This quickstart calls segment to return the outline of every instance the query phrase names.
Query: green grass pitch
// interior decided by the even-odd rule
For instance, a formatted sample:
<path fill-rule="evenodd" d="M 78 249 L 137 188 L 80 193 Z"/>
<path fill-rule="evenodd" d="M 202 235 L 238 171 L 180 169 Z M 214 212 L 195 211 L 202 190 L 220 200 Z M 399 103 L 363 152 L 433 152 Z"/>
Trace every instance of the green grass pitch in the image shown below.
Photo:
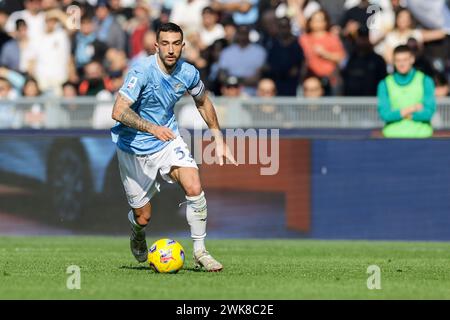
<path fill-rule="evenodd" d="M 191 241 L 186 239 L 180 241 L 186 250 L 186 262 L 179 274 L 157 274 L 144 264 L 138 264 L 131 255 L 127 237 L 0 237 L 0 299 L 450 299 L 450 243 L 441 242 L 409 242 L 323 241 L 299 240 L 207 240 L 208 249 L 224 264 L 224 270 L 220 273 L 199 272 L 193 269 Z M 66 285 L 67 277 L 66 270 L 69 265 L 78 265 L 81 270 L 81 290 L 67 290 Z M 367 269 L 369 265 L 378 265 L 381 270 L 381 290 L 371 290 L 367 289 Z M 148 239 L 149 244 L 156 239 Z"/>

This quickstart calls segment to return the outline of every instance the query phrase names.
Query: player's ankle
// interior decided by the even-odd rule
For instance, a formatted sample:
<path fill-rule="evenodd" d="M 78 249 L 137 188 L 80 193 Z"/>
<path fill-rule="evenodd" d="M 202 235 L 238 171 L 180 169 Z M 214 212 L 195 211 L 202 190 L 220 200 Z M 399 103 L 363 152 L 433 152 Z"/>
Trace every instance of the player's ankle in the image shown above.
<path fill-rule="evenodd" d="M 205 245 L 204 240 L 193 240 L 193 246 L 194 252 L 199 252 L 206 251 L 206 249 Z"/>

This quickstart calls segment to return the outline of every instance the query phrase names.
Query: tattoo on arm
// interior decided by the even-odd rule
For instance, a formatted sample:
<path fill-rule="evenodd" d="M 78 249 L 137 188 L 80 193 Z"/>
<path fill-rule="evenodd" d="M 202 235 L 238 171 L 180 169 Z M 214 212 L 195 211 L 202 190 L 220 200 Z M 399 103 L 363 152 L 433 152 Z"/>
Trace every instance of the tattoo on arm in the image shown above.
<path fill-rule="evenodd" d="M 143 132 L 150 132 L 152 128 L 156 126 L 143 119 L 136 113 L 132 110 L 133 109 L 128 108 L 121 113 L 119 121 L 125 125 Z"/>
<path fill-rule="evenodd" d="M 130 101 L 119 94 L 114 106 L 113 114 L 115 114 L 115 117 L 113 116 L 116 120 L 127 126 L 143 132 L 148 132 L 150 133 L 152 129 L 157 126 L 147 121 L 142 118 L 134 111 L 130 108 L 131 104 Z"/>

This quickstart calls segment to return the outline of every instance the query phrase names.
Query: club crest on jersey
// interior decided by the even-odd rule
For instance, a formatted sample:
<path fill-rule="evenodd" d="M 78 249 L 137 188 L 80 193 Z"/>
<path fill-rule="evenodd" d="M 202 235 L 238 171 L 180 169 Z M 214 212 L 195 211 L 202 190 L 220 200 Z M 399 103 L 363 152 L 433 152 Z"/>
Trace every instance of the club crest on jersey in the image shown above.
<path fill-rule="evenodd" d="M 174 87 L 176 91 L 180 90 L 183 86 L 183 84 L 179 82 L 177 83 L 176 83 Z"/>
<path fill-rule="evenodd" d="M 127 88 L 130 89 L 134 88 L 136 84 L 138 79 L 136 79 L 138 78 L 133 76 L 128 83 Z"/>

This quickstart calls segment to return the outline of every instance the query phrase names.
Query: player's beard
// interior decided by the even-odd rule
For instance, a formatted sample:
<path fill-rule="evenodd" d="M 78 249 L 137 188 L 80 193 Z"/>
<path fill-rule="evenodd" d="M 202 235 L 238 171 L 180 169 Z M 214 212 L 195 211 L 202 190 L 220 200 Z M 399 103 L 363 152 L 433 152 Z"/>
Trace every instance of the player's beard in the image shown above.
<path fill-rule="evenodd" d="M 174 54 L 174 55 L 171 56 L 167 55 L 164 57 L 160 57 L 163 59 L 161 59 L 164 65 L 167 70 L 172 70 L 175 66 L 179 59 L 179 55 Z M 168 59 L 168 57 L 170 57 L 173 59 Z"/>

